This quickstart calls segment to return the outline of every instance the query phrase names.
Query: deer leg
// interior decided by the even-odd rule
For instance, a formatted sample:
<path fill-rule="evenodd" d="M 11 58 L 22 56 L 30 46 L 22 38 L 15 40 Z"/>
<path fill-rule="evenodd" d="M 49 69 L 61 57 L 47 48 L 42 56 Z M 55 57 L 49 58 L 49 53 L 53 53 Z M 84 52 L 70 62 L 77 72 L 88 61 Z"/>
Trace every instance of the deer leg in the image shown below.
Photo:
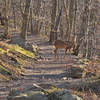
<path fill-rule="evenodd" d="M 54 51 L 55 57 L 56 59 L 57 53 L 58 47 L 57 49 L 56 47 Z"/>
<path fill-rule="evenodd" d="M 64 58 L 65 58 L 67 50 L 67 47 L 65 50 Z"/>
<path fill-rule="evenodd" d="M 71 60 L 71 48 L 69 48 L 69 57 Z"/>

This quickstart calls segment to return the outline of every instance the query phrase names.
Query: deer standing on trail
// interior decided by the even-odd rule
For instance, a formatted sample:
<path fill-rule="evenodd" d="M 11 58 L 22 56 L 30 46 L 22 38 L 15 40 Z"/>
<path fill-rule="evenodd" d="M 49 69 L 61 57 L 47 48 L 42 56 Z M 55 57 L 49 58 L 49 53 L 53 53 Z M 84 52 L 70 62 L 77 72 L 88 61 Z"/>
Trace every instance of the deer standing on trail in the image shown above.
<path fill-rule="evenodd" d="M 75 44 L 74 38 L 72 38 L 72 41 L 68 41 L 56 40 L 53 44 L 55 48 L 54 51 L 55 58 L 57 56 L 57 52 L 59 48 L 65 49 L 65 51 L 64 58 L 68 49 L 70 53 L 71 51 L 71 49 L 74 48 Z"/>

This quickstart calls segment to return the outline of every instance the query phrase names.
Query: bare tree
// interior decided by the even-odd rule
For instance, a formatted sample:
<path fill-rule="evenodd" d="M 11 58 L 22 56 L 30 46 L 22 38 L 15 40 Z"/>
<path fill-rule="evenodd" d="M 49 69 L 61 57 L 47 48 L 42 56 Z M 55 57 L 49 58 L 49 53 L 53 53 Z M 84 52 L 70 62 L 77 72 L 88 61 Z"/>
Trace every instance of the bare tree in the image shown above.
<path fill-rule="evenodd" d="M 73 32 L 73 23 L 74 19 L 73 21 L 74 17 L 74 0 L 70 0 L 69 7 L 69 16 L 70 28 L 70 36 Z"/>
<path fill-rule="evenodd" d="M 35 7 L 34 12 L 34 16 L 38 18 L 36 19 L 34 19 L 34 23 L 33 32 L 34 30 L 33 34 L 35 35 L 39 34 L 39 31 L 41 26 L 41 22 L 39 20 L 40 10 L 41 4 L 41 0 L 35 0 L 34 3 L 35 5 L 34 9 Z"/>
<path fill-rule="evenodd" d="M 16 19 L 15 6 L 15 2 L 12 0 L 11 2 L 13 15 L 14 20 L 13 18 L 14 22 L 14 27 L 16 30 Z"/>
<path fill-rule="evenodd" d="M 54 27 L 56 16 L 56 10 L 57 4 L 57 0 L 52 0 L 52 6 L 51 19 L 51 25 L 50 38 L 49 42 L 52 43 L 54 40 Z"/>
<path fill-rule="evenodd" d="M 69 40 L 70 38 L 70 23 L 69 19 L 68 12 L 66 5 L 65 0 L 62 0 L 63 4 L 63 6 L 66 18 L 66 39 Z"/>
<path fill-rule="evenodd" d="M 88 24 L 88 13 L 89 9 L 88 11 L 89 0 L 84 0 L 84 8 L 80 16 L 81 16 L 81 20 L 80 18 L 81 21 L 80 26 L 80 32 L 77 37 L 77 43 L 75 44 L 77 44 L 75 49 L 74 50 L 74 54 L 77 55 L 78 55 L 80 46 L 83 41 L 82 52 L 83 50 L 83 55 L 85 58 L 86 54 L 86 39 Z"/>
<path fill-rule="evenodd" d="M 24 13 L 23 14 L 23 19 L 22 23 L 21 34 L 20 33 L 21 37 L 21 38 L 26 39 L 27 37 L 27 27 L 29 14 L 29 9 L 31 0 L 26 0 Z"/>
<path fill-rule="evenodd" d="M 95 33 L 95 29 L 96 15 L 96 10 L 94 6 L 95 4 L 95 0 L 90 0 L 90 2 L 88 3 L 90 3 L 89 7 L 89 11 L 88 24 L 88 33 L 87 46 L 87 58 L 91 58 L 93 56 L 94 52 L 93 50 L 94 46 L 93 43 L 94 45 Z"/>
<path fill-rule="evenodd" d="M 2 12 L 4 17 L 3 17 L 5 21 L 4 22 L 4 30 L 5 28 L 4 34 L 3 34 L 6 39 L 9 32 L 8 31 L 8 14 L 9 4 L 10 4 L 9 0 L 4 0 L 3 3 L 3 7 Z"/>

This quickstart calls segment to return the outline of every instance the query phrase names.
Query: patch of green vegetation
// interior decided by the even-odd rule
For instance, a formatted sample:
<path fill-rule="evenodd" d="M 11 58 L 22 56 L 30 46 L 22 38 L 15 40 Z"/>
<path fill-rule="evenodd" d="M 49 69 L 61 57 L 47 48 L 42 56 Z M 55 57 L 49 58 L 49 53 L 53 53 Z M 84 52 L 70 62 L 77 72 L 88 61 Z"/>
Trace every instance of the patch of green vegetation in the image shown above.
<path fill-rule="evenodd" d="M 24 49 L 17 45 L 13 45 L 13 46 L 12 50 L 15 51 L 16 51 L 26 56 L 31 58 L 35 58 L 35 54 L 33 54 L 33 53 L 29 51 Z"/>
<path fill-rule="evenodd" d="M 0 49 L 0 54 L 6 54 L 8 52 L 6 51 L 1 48 Z"/>
<path fill-rule="evenodd" d="M 24 64 L 25 62 L 25 60 L 21 58 L 17 58 L 18 63 L 20 64 Z"/>
<path fill-rule="evenodd" d="M 26 71 L 25 70 L 23 67 L 28 60 L 29 62 L 29 59 L 33 59 L 31 60 L 37 59 L 38 55 L 36 56 L 35 52 L 31 52 L 27 50 L 26 50 L 23 48 L 15 44 L 9 44 L 1 42 L 0 43 L 0 78 L 5 79 L 6 79 L 7 76 L 7 80 L 10 79 L 11 79 L 15 78 L 20 77 L 21 73 Z"/>
<path fill-rule="evenodd" d="M 48 90 L 49 93 L 52 93 L 58 90 L 58 88 L 52 86 L 51 89 Z"/>
<path fill-rule="evenodd" d="M 51 94 L 52 93 L 57 91 L 59 89 L 57 88 L 52 86 L 51 88 L 44 91 L 41 92 L 43 92 L 47 95 Z"/>
<path fill-rule="evenodd" d="M 87 65 L 88 65 L 88 64 L 90 60 L 86 58 L 82 58 L 84 59 L 79 59 L 79 61 Z"/>

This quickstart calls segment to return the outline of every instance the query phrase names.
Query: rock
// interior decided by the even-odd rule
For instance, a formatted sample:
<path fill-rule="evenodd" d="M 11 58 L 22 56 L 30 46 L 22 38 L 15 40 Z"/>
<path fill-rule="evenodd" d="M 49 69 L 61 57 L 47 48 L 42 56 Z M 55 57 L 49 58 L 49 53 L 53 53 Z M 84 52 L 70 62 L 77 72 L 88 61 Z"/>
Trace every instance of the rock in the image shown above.
<path fill-rule="evenodd" d="M 93 77 L 97 76 L 96 73 L 88 72 L 87 71 L 85 77 L 88 78 L 89 77 Z"/>
<path fill-rule="evenodd" d="M 96 76 L 96 73 L 88 72 L 85 68 L 75 67 L 69 67 L 71 68 L 67 68 L 66 71 L 66 77 L 77 78 L 85 78 L 92 77 Z"/>
<path fill-rule="evenodd" d="M 76 95 L 71 94 L 69 91 L 65 90 L 59 90 L 54 92 L 49 95 L 48 94 L 48 99 L 51 100 L 84 100 Z"/>
<path fill-rule="evenodd" d="M 82 78 L 82 76 L 84 69 L 76 67 L 69 67 L 71 68 L 67 68 L 66 71 L 66 75 L 67 77 L 76 78 Z"/>
<path fill-rule="evenodd" d="M 30 51 L 34 52 L 38 52 L 38 46 L 36 44 L 32 44 L 27 42 L 25 44 L 25 48 Z"/>
<path fill-rule="evenodd" d="M 82 98 L 76 95 L 72 95 L 73 99 L 74 100 L 84 100 Z M 63 98 L 63 100 L 64 100 L 64 99 Z"/>
<path fill-rule="evenodd" d="M 7 96 L 7 100 L 83 100 L 83 99 L 76 95 L 71 94 L 68 90 L 64 89 L 58 89 L 53 92 L 51 90 L 51 94 L 49 90 L 49 94 L 44 94 L 44 93 L 40 91 L 29 90 L 25 89 L 27 90 L 19 89 L 21 90 L 11 90 L 8 97 Z"/>
<path fill-rule="evenodd" d="M 14 96 L 8 96 L 7 100 L 48 100 L 48 99 L 42 92 L 38 91 L 27 91 L 29 92 L 18 94 L 20 95 Z M 16 92 L 16 94 L 17 94 L 17 93 Z"/>
<path fill-rule="evenodd" d="M 83 99 L 76 95 L 70 95 L 66 93 L 66 94 L 62 96 L 61 100 L 83 100 Z"/>
<path fill-rule="evenodd" d="M 31 51 L 32 53 L 33 49 L 32 44 L 31 43 L 27 43 L 26 41 L 25 45 L 25 49 Z"/>

